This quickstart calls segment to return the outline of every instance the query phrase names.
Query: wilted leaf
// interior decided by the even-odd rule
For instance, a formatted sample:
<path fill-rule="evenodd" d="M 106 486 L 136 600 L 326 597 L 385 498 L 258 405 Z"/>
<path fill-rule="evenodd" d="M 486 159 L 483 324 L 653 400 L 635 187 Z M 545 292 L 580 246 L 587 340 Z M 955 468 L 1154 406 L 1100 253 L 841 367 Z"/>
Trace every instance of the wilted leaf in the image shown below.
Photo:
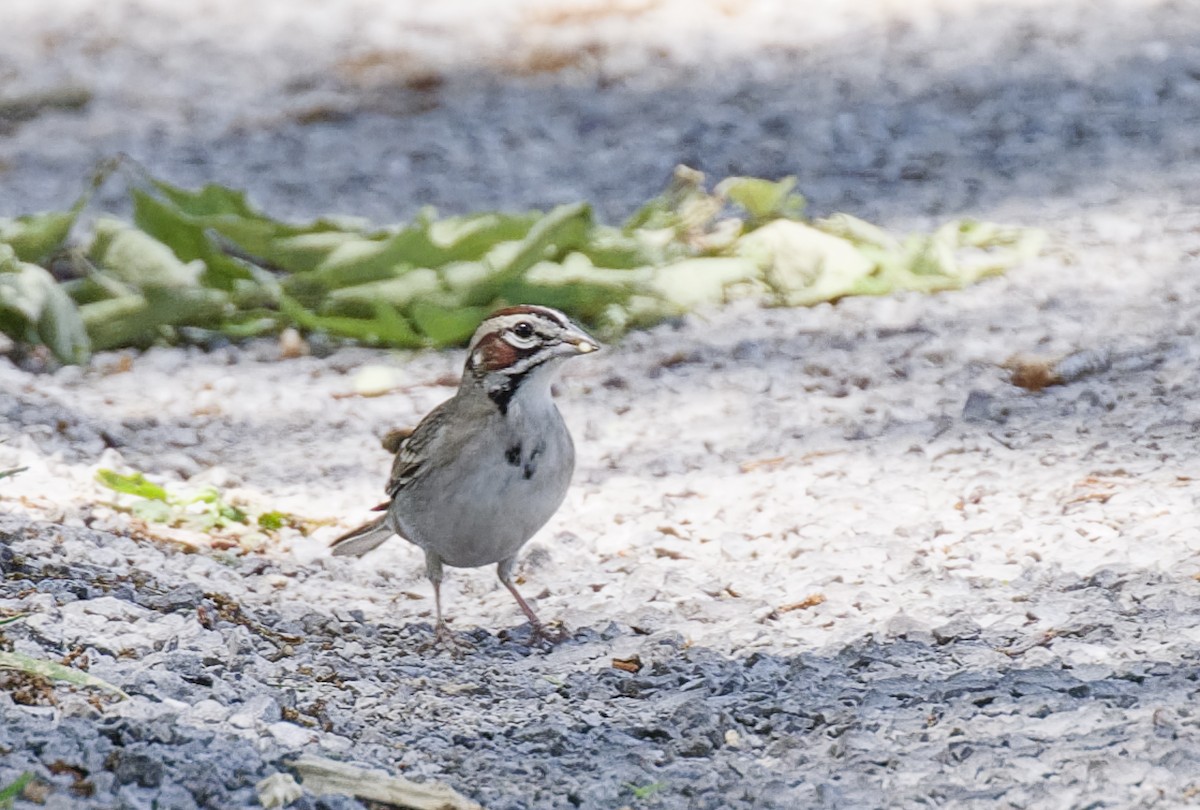
<path fill-rule="evenodd" d="M 0 255 L 0 328 L 16 340 L 32 340 L 45 344 L 63 363 L 82 363 L 90 356 L 91 346 L 78 308 L 49 272 L 36 265 L 22 262 L 4 261 Z M 0 245 L 5 250 L 12 250 L 5 245 Z"/>
<path fill-rule="evenodd" d="M 20 653 L 0 651 L 0 668 L 16 670 L 31 675 L 38 676 L 75 685 L 98 688 L 112 693 L 123 699 L 129 697 L 122 690 L 86 672 L 53 662 L 34 658 Z"/>
<path fill-rule="evenodd" d="M 307 755 L 303 755 L 287 763 L 299 775 L 303 786 L 315 795 L 332 794 L 348 796 L 388 805 L 416 810 L 482 810 L 480 805 L 462 796 L 446 784 L 430 780 L 419 783 L 354 764 Z"/>
<path fill-rule="evenodd" d="M 169 524 L 173 522 L 176 516 L 176 511 L 168 504 L 159 500 L 146 499 L 134 503 L 130 509 L 131 514 L 146 522 Z"/>
<path fill-rule="evenodd" d="M 290 774 L 276 772 L 256 783 L 255 788 L 259 803 L 265 808 L 286 807 L 301 798 L 305 792 L 296 782 L 294 777 Z"/>
<path fill-rule="evenodd" d="M 727 178 L 710 193 L 702 173 L 680 165 L 667 189 L 618 228 L 596 224 L 587 204 L 564 205 L 546 213 L 486 213 L 441 219 L 428 207 L 408 225 L 378 230 L 361 221 L 324 219 L 300 225 L 277 221 L 252 208 L 243 192 L 214 185 L 187 191 L 147 176 L 131 193 L 137 229 L 108 218 L 97 222 L 85 272 L 59 285 L 24 267 L 1 235 L 23 229 L 22 256 L 58 248 L 88 194 L 68 213 L 0 222 L 0 331 L 18 341 L 47 343 L 67 362 L 85 359 L 89 350 L 219 335 L 241 338 L 296 327 L 373 345 L 411 348 L 465 343 L 489 308 L 506 303 L 538 303 L 558 307 L 608 336 L 701 306 L 748 295 L 765 303 L 796 305 L 897 289 L 938 290 L 959 286 L 1003 270 L 1035 253 L 1042 242 L 1038 233 L 969 221 L 951 222 L 934 233 L 899 239 L 870 224 L 843 214 L 809 224 L 800 218 L 804 199 L 795 192 L 795 179 Z"/>
<path fill-rule="evenodd" d="M 95 222 L 95 237 L 90 254 L 91 260 L 104 269 L 114 278 L 140 289 L 153 288 L 174 290 L 198 286 L 200 274 L 204 269 L 204 262 L 197 260 L 186 262 L 178 257 L 171 247 L 145 232 L 129 226 L 117 220 L 105 218 Z"/>
<path fill-rule="evenodd" d="M 731 299 L 764 290 L 756 262 L 747 258 L 696 258 L 682 261 L 656 269 L 648 286 L 677 312 L 684 312 L 703 305 L 723 303 Z"/>
<path fill-rule="evenodd" d="M 811 226 L 851 242 L 861 247 L 865 246 L 887 251 L 895 251 L 900 249 L 900 241 L 881 228 L 851 215 L 840 213 L 813 222 Z"/>
<path fill-rule="evenodd" d="M 836 299 L 849 293 L 859 281 L 870 274 L 874 268 L 873 263 L 847 241 L 823 232 L 803 223 L 787 220 L 776 220 L 740 239 L 737 249 L 739 254 L 753 260 L 765 273 L 764 279 L 771 288 L 779 303 L 791 306 Z"/>

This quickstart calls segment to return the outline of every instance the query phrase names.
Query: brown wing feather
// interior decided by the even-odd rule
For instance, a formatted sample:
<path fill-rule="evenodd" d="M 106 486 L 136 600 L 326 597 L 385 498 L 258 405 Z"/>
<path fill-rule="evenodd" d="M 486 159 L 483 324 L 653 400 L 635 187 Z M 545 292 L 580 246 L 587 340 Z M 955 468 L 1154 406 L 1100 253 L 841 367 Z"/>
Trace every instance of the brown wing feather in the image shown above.
<path fill-rule="evenodd" d="M 407 438 L 399 444 L 393 464 L 389 481 L 386 490 L 389 496 L 393 497 L 411 481 L 426 458 L 425 449 L 437 439 L 448 415 L 448 400 L 435 408 L 423 419 Z"/>

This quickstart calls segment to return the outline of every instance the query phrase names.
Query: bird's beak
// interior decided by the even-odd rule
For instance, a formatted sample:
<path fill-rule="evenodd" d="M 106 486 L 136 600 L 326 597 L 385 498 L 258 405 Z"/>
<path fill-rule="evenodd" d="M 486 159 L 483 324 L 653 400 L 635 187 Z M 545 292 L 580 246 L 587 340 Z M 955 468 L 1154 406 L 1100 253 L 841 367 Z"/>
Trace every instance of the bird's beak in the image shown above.
<path fill-rule="evenodd" d="M 564 337 L 564 341 L 575 348 L 577 354 L 585 354 L 597 351 L 601 348 L 600 342 L 586 333 L 576 327 L 576 329 Z"/>

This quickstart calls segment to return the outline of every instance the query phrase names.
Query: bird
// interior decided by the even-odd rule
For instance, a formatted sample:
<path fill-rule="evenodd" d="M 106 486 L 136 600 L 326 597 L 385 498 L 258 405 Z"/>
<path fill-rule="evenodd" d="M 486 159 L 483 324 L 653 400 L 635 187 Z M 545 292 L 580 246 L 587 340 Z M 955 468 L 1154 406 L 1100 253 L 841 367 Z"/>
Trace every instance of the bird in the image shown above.
<path fill-rule="evenodd" d="M 470 340 L 461 381 L 455 395 L 432 410 L 407 436 L 402 432 L 390 437 L 395 454 L 386 491 L 390 499 L 374 508 L 381 516 L 335 539 L 330 548 L 334 556 L 362 556 L 397 534 L 424 550 L 426 574 L 434 590 L 437 639 L 449 646 L 457 645 L 443 618 L 440 589 L 444 566 L 471 568 L 495 564 L 499 581 L 507 588 L 530 623 L 534 638 L 557 643 L 566 636 L 549 631 L 516 588 L 512 578 L 520 549 L 557 512 L 568 490 L 575 462 L 574 442 L 553 398 L 551 386 L 565 360 L 600 350 L 602 344 L 560 311 L 547 307 L 525 304 L 499 309 L 482 321 Z"/>

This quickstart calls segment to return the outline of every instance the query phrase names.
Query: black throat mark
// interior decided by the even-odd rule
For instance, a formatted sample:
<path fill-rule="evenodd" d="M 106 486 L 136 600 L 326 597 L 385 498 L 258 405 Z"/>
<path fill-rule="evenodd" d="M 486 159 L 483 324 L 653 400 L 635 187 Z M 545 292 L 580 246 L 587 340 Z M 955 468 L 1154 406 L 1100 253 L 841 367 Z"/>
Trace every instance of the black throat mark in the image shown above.
<path fill-rule="evenodd" d="M 488 390 L 488 395 L 502 415 L 507 415 L 509 405 L 521 384 L 533 369 L 530 369 L 524 372 L 507 377 L 504 383 Z"/>

